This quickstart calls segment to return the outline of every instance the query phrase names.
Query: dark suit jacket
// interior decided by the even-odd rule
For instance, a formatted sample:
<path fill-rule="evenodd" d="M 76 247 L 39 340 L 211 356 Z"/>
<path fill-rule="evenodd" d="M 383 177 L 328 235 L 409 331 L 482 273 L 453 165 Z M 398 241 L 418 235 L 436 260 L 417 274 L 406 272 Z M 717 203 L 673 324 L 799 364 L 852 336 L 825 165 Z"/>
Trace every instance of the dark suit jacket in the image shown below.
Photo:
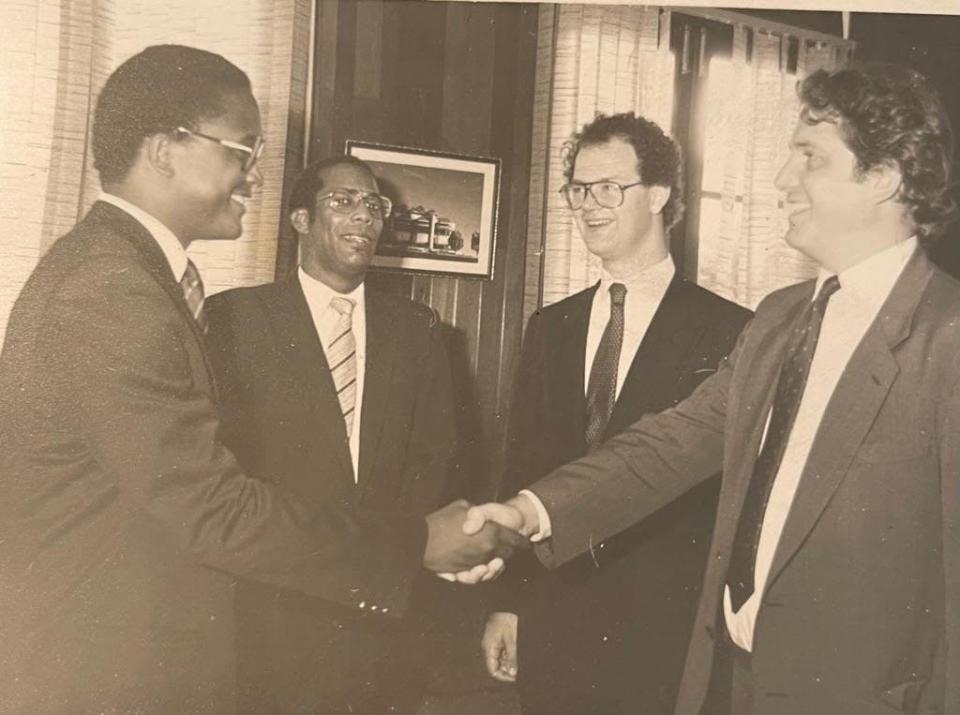
<path fill-rule="evenodd" d="M 525 713 L 588 712 L 665 712 L 674 702 L 693 619 L 716 508 L 719 479 L 714 479 L 646 522 L 611 539 L 554 572 L 526 569 L 527 582 L 518 599 L 520 676 L 519 683 Z M 531 315 L 518 384 L 510 463 L 512 479 L 507 489 L 512 493 L 559 466 L 586 454 L 586 401 L 584 395 L 585 344 L 595 286 Z M 732 349 L 751 312 L 676 277 L 667 290 L 627 374 L 604 437 L 610 438 L 647 413 L 670 408 L 690 393 Z M 511 569 L 503 578 L 514 581 L 520 569 Z"/>
<path fill-rule="evenodd" d="M 234 712 L 235 706 L 233 587 L 237 575 L 351 604 L 364 601 L 402 610 L 422 558 L 426 530 L 421 517 L 314 509 L 292 493 L 244 475 L 230 452 L 219 443 L 215 392 L 202 339 L 161 250 L 142 225 L 120 209 L 99 202 L 75 229 L 58 241 L 40 261 L 12 310 L 0 363 L 0 625 L 4 643 L 0 651 L 1 711 L 15 713 L 173 713 Z M 341 557 L 358 530 L 378 534 L 384 546 L 347 563 Z M 397 564 L 408 564 L 409 578 L 396 581 Z"/>
<path fill-rule="evenodd" d="M 330 371 L 297 275 L 283 282 L 228 291 L 208 300 L 210 354 L 221 395 L 223 438 L 248 473 L 276 481 L 309 505 L 342 509 L 368 506 L 390 512 L 426 514 L 437 507 L 455 456 L 454 412 L 448 360 L 435 312 L 412 301 L 366 287 L 366 365 L 360 427 L 359 479 L 355 484 L 345 428 Z M 238 616 L 241 637 L 240 680 L 242 709 L 254 713 L 313 712 L 322 709 L 362 712 L 390 703 L 401 706 L 405 695 L 415 696 L 416 662 L 423 650 L 414 638 L 418 625 L 416 615 L 390 623 L 376 613 L 383 605 L 371 598 L 362 610 L 252 583 L 239 585 Z M 366 554 L 379 546 L 369 540 L 380 536 L 359 531 L 350 537 L 366 544 L 352 554 Z M 393 579 L 400 584 L 406 579 L 409 564 L 397 562 Z"/>
<path fill-rule="evenodd" d="M 960 713 L 960 429 L 960 287 L 919 252 L 908 263 L 877 318 L 854 353 L 833 394 L 813 444 L 775 558 L 756 624 L 752 665 L 758 714 L 927 712 Z M 557 564 L 585 550 L 590 541 L 604 538 L 651 514 L 723 465 L 724 475 L 711 553 L 676 710 L 679 715 L 698 714 L 706 693 L 718 639 L 723 637 L 722 596 L 735 532 L 792 323 L 812 295 L 813 281 L 775 292 L 763 301 L 725 365 L 674 410 L 644 418 L 609 442 L 607 448 L 557 471 L 532 486 L 552 515 L 553 537 L 541 557 Z"/>

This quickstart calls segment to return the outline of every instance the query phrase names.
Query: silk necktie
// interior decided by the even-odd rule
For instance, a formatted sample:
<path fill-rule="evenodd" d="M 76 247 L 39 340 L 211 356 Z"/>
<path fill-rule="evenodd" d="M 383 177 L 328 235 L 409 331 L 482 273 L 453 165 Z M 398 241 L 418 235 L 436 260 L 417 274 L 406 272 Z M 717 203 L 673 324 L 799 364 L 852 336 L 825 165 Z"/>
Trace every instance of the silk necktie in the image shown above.
<path fill-rule="evenodd" d="M 601 443 L 615 403 L 619 361 L 623 338 L 625 316 L 624 307 L 626 288 L 622 283 L 613 283 L 610 287 L 610 317 L 602 336 L 590 372 L 587 393 L 587 417 L 586 440 L 589 449 L 593 449 Z"/>
<path fill-rule="evenodd" d="M 186 303 L 192 315 L 203 333 L 207 332 L 208 325 L 206 315 L 203 309 L 204 299 L 204 290 L 201 277 L 194 263 L 188 259 L 187 266 L 180 283 Z"/>
<path fill-rule="evenodd" d="M 352 315 L 355 305 L 352 300 L 340 297 L 333 297 L 330 303 L 331 308 L 337 313 L 337 320 L 332 332 L 333 337 L 326 348 L 326 355 L 342 412 L 348 439 L 352 433 L 356 394 L 356 346 L 352 328 Z"/>
<path fill-rule="evenodd" d="M 755 464 L 734 540 L 728 579 L 733 609 L 736 613 L 755 590 L 754 576 L 759 539 L 766 507 L 797 413 L 815 351 L 825 310 L 831 295 L 841 287 L 836 276 L 831 276 L 823 284 L 815 300 L 809 303 L 795 324 L 778 381 L 766 437 Z"/>

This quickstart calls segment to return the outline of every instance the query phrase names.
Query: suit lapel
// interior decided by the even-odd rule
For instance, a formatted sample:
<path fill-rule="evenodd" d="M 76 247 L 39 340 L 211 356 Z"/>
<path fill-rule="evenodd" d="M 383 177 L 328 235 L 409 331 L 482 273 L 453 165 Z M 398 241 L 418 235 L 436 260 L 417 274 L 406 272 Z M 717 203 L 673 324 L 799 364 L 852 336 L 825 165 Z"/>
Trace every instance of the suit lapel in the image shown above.
<path fill-rule="evenodd" d="M 913 315 L 923 294 L 923 289 L 932 274 L 932 267 L 922 251 L 918 250 L 908 263 L 873 323 L 854 352 L 831 397 L 813 443 L 771 567 L 768 585 L 772 584 L 808 535 L 843 479 L 853 458 L 870 429 L 900 369 L 893 350 L 910 334 Z"/>
<path fill-rule="evenodd" d="M 586 431 L 585 364 L 585 350 L 592 302 L 599 283 L 572 298 L 563 319 L 556 353 L 544 356 L 545 364 L 549 366 L 554 358 L 556 367 L 555 377 L 551 388 L 557 396 L 556 404 L 558 409 L 576 422 L 574 432 L 581 440 L 577 453 L 581 454 L 586 452 L 585 435 Z"/>
<path fill-rule="evenodd" d="M 146 269 L 173 301 L 176 310 L 182 315 L 194 338 L 205 369 L 215 403 L 217 399 L 216 384 L 206 349 L 204 336 L 186 303 L 179 283 L 174 276 L 169 263 L 163 251 L 149 232 L 141 223 L 124 211 L 106 202 L 96 201 L 91 210 L 91 217 L 109 224 L 115 231 L 132 245 L 140 256 Z"/>
<path fill-rule="evenodd" d="M 346 432 L 329 367 L 311 314 L 298 279 L 295 274 L 276 287 L 278 288 L 265 299 L 265 307 L 271 319 L 286 374 L 302 386 L 300 393 L 308 403 L 313 419 L 312 429 L 336 460 L 340 468 L 337 472 L 349 480 L 349 487 L 353 487 L 353 468 L 348 445 Z"/>
<path fill-rule="evenodd" d="M 668 287 L 640 344 L 626 376 L 606 431 L 607 437 L 624 429 L 638 412 L 649 412 L 652 405 L 662 403 L 661 394 L 674 391 L 674 377 L 703 332 L 703 327 L 685 308 L 683 294 L 685 290 L 683 280 L 676 276 Z"/>
<path fill-rule="evenodd" d="M 358 483 L 362 493 L 366 493 L 372 486 L 378 474 L 386 473 L 384 469 L 374 470 L 378 447 L 382 436 L 384 423 L 393 394 L 392 388 L 394 370 L 404 359 L 400 349 L 400 335 L 403 327 L 396 324 L 397 318 L 389 297 L 367 287 L 365 296 L 366 310 L 366 348 L 364 372 L 363 406 L 361 411 L 359 469 Z"/>

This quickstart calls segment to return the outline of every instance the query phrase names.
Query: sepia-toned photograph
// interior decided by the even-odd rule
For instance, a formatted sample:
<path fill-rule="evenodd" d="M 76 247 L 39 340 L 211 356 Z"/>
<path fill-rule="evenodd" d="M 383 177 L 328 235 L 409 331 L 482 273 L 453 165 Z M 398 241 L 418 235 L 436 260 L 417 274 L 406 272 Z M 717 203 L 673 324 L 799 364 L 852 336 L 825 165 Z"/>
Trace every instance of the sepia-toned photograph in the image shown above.
<path fill-rule="evenodd" d="M 958 0 L 607 0 L 232 0 L 4 0 L 0 10 L 0 715 L 867 715 L 960 713 L 960 19 Z"/>

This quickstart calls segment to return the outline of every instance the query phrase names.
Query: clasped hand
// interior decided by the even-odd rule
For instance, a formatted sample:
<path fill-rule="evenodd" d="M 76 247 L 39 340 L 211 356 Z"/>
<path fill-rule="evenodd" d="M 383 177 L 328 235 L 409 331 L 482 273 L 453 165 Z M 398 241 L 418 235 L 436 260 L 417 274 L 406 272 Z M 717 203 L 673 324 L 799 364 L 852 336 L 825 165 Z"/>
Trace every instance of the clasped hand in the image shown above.
<path fill-rule="evenodd" d="M 427 516 L 428 538 L 423 565 L 445 580 L 471 584 L 495 579 L 505 567 L 505 559 L 510 556 L 515 548 L 523 548 L 529 545 L 528 537 L 532 531 L 522 512 L 509 502 L 505 504 L 491 503 L 472 507 L 464 500 L 458 500 Z"/>

